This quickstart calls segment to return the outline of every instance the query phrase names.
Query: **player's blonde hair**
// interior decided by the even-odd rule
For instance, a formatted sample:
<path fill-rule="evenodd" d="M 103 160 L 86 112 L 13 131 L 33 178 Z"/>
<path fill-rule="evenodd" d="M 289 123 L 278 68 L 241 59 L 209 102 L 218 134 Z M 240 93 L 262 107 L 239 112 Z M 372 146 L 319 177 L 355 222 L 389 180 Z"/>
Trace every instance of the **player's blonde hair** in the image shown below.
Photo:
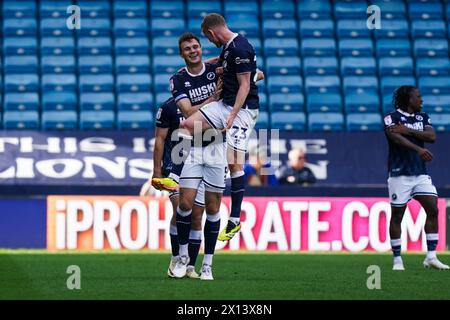
<path fill-rule="evenodd" d="M 203 20 L 201 25 L 201 29 L 204 34 L 210 29 L 219 26 L 226 26 L 226 22 L 223 16 L 219 14 L 215 13 L 209 13 L 211 14 L 206 15 Z"/>

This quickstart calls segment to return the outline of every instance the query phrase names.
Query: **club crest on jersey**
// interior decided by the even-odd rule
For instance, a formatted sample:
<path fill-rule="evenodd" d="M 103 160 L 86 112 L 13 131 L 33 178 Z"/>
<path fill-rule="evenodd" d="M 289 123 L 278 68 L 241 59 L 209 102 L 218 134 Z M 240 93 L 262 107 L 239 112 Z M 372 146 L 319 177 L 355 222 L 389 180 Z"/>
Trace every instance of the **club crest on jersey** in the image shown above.
<path fill-rule="evenodd" d="M 207 79 L 209 80 L 213 80 L 215 77 L 215 73 L 213 72 L 209 72 L 207 75 Z"/>
<path fill-rule="evenodd" d="M 388 126 L 392 124 L 392 119 L 390 115 L 389 115 L 385 117 L 384 120 L 385 125 Z"/>
<path fill-rule="evenodd" d="M 419 115 L 416 115 L 416 119 L 419 121 L 422 121 L 423 119 L 423 117 Z"/>
<path fill-rule="evenodd" d="M 186 81 L 184 84 L 185 87 L 191 87 L 191 85 L 189 81 Z"/>

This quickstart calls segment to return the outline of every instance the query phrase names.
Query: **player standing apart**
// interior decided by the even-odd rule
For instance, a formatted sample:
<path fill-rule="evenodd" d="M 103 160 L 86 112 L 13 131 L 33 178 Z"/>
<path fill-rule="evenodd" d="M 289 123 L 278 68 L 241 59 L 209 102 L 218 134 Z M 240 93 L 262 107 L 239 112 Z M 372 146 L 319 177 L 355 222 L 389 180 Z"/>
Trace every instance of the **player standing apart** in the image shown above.
<path fill-rule="evenodd" d="M 392 249 L 394 257 L 393 270 L 405 270 L 401 256 L 401 222 L 408 202 L 413 198 L 419 202 L 427 214 L 425 229 L 428 252 L 423 263 L 425 268 L 449 269 L 449 266 L 442 263 L 436 258 L 436 248 L 438 241 L 438 219 L 437 192 L 426 169 L 425 162 L 433 160 L 433 154 L 423 146 L 425 142 L 434 143 L 437 138 L 428 115 L 421 111 L 423 102 L 418 89 L 412 86 L 401 86 L 394 92 L 393 103 L 396 110 L 386 115 L 384 119 L 385 130 L 389 146 L 388 167 L 389 173 L 388 186 L 391 205 L 390 236 Z"/>
<path fill-rule="evenodd" d="M 245 179 L 243 167 L 249 138 L 257 120 L 259 104 L 258 89 L 255 83 L 257 72 L 255 51 L 251 44 L 242 36 L 232 32 L 221 15 L 213 13 L 207 15 L 203 20 L 201 27 L 203 34 L 218 47 L 223 47 L 219 60 L 223 70 L 222 78 L 223 86 L 221 100 L 206 105 L 187 119 L 181 123 L 181 127 L 188 130 L 193 136 L 194 132 L 194 123 L 198 122 L 202 124 L 202 130 L 213 128 L 219 130 L 226 130 L 227 152 L 227 160 L 231 177 L 231 213 L 227 226 L 219 235 L 218 239 L 222 241 L 230 240 L 240 229 L 240 220 L 241 206 L 245 190 Z"/>

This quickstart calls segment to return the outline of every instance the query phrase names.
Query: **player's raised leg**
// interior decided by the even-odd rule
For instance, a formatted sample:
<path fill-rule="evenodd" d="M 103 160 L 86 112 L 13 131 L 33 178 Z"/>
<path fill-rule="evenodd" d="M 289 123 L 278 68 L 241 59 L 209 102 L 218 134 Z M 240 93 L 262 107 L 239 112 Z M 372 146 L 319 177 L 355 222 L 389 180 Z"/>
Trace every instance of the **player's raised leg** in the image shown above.
<path fill-rule="evenodd" d="M 427 245 L 427 254 L 425 259 L 423 263 L 424 267 L 429 268 L 433 268 L 441 270 L 445 270 L 449 269 L 449 266 L 444 264 L 440 261 L 438 259 L 436 255 L 436 247 L 438 243 L 439 238 L 438 231 L 438 214 L 437 197 L 428 195 L 416 195 L 414 198 L 421 204 L 427 214 L 427 218 L 425 224 L 425 229 Z"/>
<path fill-rule="evenodd" d="M 394 258 L 393 261 L 393 270 L 401 271 L 405 270 L 404 267 L 401 255 L 401 222 L 407 205 L 399 206 L 395 206 L 391 204 L 391 217 L 390 222 L 389 231 L 391 242 L 391 246 Z"/>

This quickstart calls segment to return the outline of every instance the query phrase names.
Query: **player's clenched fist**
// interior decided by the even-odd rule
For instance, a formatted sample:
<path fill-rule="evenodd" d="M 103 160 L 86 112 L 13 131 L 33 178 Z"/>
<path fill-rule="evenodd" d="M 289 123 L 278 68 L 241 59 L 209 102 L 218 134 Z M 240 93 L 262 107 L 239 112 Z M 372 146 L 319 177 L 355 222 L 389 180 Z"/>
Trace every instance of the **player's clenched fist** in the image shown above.
<path fill-rule="evenodd" d="M 429 150 L 425 148 L 421 148 L 417 153 L 422 159 L 426 161 L 430 161 L 432 160 L 434 156 L 433 155 Z"/>

